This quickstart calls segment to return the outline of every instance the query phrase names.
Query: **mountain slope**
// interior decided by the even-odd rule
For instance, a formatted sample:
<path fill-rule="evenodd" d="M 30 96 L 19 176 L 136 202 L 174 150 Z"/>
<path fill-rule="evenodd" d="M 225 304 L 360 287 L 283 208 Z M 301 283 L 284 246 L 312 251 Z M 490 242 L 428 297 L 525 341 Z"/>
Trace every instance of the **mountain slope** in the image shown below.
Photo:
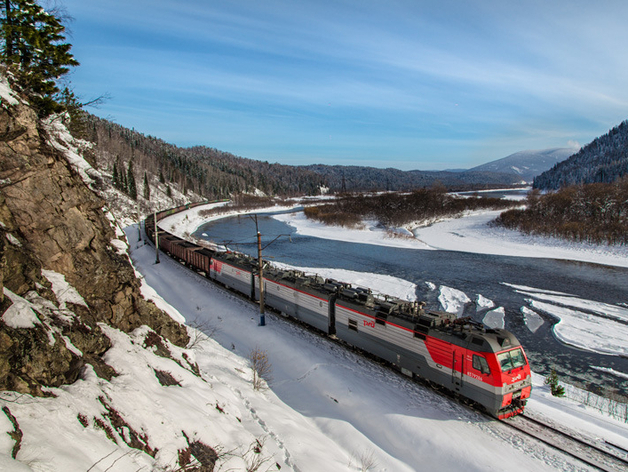
<path fill-rule="evenodd" d="M 531 150 L 521 151 L 500 159 L 470 169 L 466 172 L 491 172 L 511 174 L 519 176 L 521 180 L 531 183 L 534 177 L 549 169 L 557 163 L 566 159 L 578 150 L 574 148 L 553 148 L 542 150 Z"/>
<path fill-rule="evenodd" d="M 361 166 L 340 166 L 318 165 L 293 166 L 265 162 L 239 157 L 227 152 L 204 146 L 180 148 L 154 137 L 145 135 L 92 115 L 85 114 L 85 138 L 94 144 L 91 154 L 91 163 L 106 175 L 112 176 L 114 164 L 126 170 L 132 160 L 137 182 L 142 182 L 142 176 L 145 172 L 151 188 L 164 193 L 166 185 L 191 199 L 207 199 L 226 198 L 239 193 L 262 193 L 275 196 L 317 195 L 325 188 L 333 192 L 350 191 L 407 191 L 430 186 L 439 183 L 451 189 L 463 190 L 482 189 L 513 185 L 519 183 L 521 178 L 511 172 L 491 171 L 403 171 L 391 168 L 385 169 Z M 181 203 L 173 201 L 171 207 Z"/>
<path fill-rule="evenodd" d="M 566 160 L 557 164 L 549 170 L 538 176 L 534 180 L 534 187 L 545 190 L 556 189 L 570 185 L 592 183 L 612 183 L 618 178 L 628 173 L 628 119 L 602 136 L 597 138 Z"/>
<path fill-rule="evenodd" d="M 320 175 L 299 167 L 259 161 L 244 158 L 213 148 L 202 146 L 183 148 L 168 143 L 160 139 L 143 134 L 90 114 L 85 114 L 84 138 L 93 143 L 92 164 L 111 175 L 115 162 L 126 170 L 132 159 L 137 182 L 142 182 L 141 178 L 145 171 L 152 186 L 158 182 L 163 186 L 168 185 L 184 194 L 193 193 L 203 199 L 227 198 L 234 194 L 262 192 L 267 195 L 291 196 L 296 195 L 317 195 L 325 184 Z"/>
<path fill-rule="evenodd" d="M 422 171 L 418 170 L 404 171 L 392 168 L 385 169 L 362 166 L 344 166 L 308 165 L 303 168 L 320 174 L 333 191 L 409 191 L 438 184 L 453 190 L 475 190 L 514 185 L 520 182 L 519 178 L 511 174 L 491 172 L 461 172 L 439 171 Z"/>

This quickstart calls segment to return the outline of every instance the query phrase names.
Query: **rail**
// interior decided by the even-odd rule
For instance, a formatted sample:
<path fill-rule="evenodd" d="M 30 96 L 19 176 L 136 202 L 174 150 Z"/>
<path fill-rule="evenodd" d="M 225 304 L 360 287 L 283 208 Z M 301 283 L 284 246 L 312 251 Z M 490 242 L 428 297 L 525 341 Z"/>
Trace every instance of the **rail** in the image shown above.
<path fill-rule="evenodd" d="M 619 472 L 626 471 L 628 467 L 628 451 L 605 441 L 597 441 L 590 438 L 576 437 L 573 432 L 563 430 L 555 426 L 550 425 L 526 415 L 521 415 L 501 421 L 502 423 L 542 442 L 592 467 L 605 472 Z"/>

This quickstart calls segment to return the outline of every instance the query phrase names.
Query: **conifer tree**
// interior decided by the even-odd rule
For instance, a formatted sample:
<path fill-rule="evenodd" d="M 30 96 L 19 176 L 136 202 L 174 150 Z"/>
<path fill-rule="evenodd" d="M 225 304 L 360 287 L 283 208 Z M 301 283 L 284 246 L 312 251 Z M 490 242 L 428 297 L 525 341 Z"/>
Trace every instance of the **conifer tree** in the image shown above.
<path fill-rule="evenodd" d="M 150 189 L 146 172 L 144 172 L 144 190 L 143 195 L 146 200 L 150 200 Z"/>
<path fill-rule="evenodd" d="M 124 163 L 122 163 L 120 167 L 119 176 L 120 186 L 119 190 L 123 192 L 128 194 L 127 179 L 127 173 L 125 169 Z"/>
<path fill-rule="evenodd" d="M 127 193 L 133 200 L 137 200 L 137 188 L 133 170 L 133 162 L 132 159 L 129 163 L 127 174 Z"/>
<path fill-rule="evenodd" d="M 546 377 L 545 384 L 550 386 L 550 391 L 553 396 L 562 397 L 565 395 L 565 388 L 561 385 L 559 383 L 558 375 L 556 371 L 552 369 L 549 375 Z"/>
<path fill-rule="evenodd" d="M 119 189 L 120 187 L 120 182 L 118 172 L 117 164 L 118 160 L 116 160 L 113 165 L 112 178 L 112 184 L 114 188 Z"/>
<path fill-rule="evenodd" d="M 60 93 L 56 81 L 70 71 L 70 67 L 79 65 L 70 52 L 71 45 L 65 41 L 65 28 L 53 14 L 47 12 L 33 0 L 4 0 L 0 6 L 2 13 L 0 20 L 0 60 L 12 69 L 16 74 L 18 84 L 27 92 L 33 95 L 32 99 L 41 117 L 63 110 L 63 106 L 55 101 L 55 94 Z"/>

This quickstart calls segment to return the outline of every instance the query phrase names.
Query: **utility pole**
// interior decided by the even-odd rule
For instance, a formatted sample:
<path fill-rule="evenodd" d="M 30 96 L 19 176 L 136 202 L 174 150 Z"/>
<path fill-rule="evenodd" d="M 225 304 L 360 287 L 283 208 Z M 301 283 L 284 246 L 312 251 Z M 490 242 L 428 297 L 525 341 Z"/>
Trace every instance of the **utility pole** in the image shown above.
<path fill-rule="evenodd" d="M 258 246 L 258 265 L 259 287 L 259 293 L 260 315 L 260 326 L 265 326 L 264 298 L 263 271 L 262 247 L 261 246 L 261 234 L 259 231 L 258 224 L 257 215 L 255 215 L 255 220 L 257 236 Z"/>
<path fill-rule="evenodd" d="M 156 255 L 156 259 L 155 264 L 159 264 L 160 263 L 159 256 L 159 239 L 158 228 L 157 224 L 156 211 L 154 211 L 154 227 L 155 241 Z"/>
<path fill-rule="evenodd" d="M 139 243 L 142 239 L 141 234 L 141 220 L 140 213 L 139 200 L 137 203 L 137 213 L 138 231 L 138 241 Z"/>
<path fill-rule="evenodd" d="M 257 214 L 255 214 L 253 220 L 255 221 L 257 237 L 258 247 L 258 261 L 259 293 L 260 315 L 260 321 L 259 326 L 265 326 L 264 298 L 263 271 L 262 247 L 261 246 L 261 234 L 259 230 L 258 223 Z"/>
<path fill-rule="evenodd" d="M 259 277 L 259 292 L 260 314 L 260 326 L 265 326 L 264 298 L 263 272 L 262 248 L 261 247 L 261 234 L 258 230 L 257 234 L 258 242 L 258 261 L 259 269 L 258 267 Z"/>
<path fill-rule="evenodd" d="M 261 240 L 261 234 L 258 225 L 257 214 L 255 214 L 253 219 L 249 214 L 249 217 L 255 221 L 257 237 L 258 249 L 258 265 L 259 287 L 260 318 L 260 326 L 265 326 L 264 297 L 263 269 L 262 249 Z M 283 236 L 291 236 L 288 234 L 280 234 L 273 240 L 264 247 L 267 247 L 278 239 Z M 292 242 L 291 237 L 289 242 Z"/>

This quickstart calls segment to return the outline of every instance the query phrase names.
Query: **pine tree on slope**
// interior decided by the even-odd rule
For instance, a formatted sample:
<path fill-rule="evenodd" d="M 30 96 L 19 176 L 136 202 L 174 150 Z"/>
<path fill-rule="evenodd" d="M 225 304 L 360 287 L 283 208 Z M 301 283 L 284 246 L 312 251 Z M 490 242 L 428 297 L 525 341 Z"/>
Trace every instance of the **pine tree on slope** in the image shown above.
<path fill-rule="evenodd" d="M 57 80 L 70 71 L 69 67 L 79 65 L 70 52 L 71 45 L 65 41 L 65 28 L 55 16 L 45 11 L 42 7 L 32 0 L 4 0 L 0 5 L 2 13 L 0 20 L 0 60 L 14 72 L 18 83 L 26 92 L 33 95 L 32 99 L 41 117 L 63 110 L 63 106 L 55 101 L 55 96 L 60 91 L 57 85 Z"/>

